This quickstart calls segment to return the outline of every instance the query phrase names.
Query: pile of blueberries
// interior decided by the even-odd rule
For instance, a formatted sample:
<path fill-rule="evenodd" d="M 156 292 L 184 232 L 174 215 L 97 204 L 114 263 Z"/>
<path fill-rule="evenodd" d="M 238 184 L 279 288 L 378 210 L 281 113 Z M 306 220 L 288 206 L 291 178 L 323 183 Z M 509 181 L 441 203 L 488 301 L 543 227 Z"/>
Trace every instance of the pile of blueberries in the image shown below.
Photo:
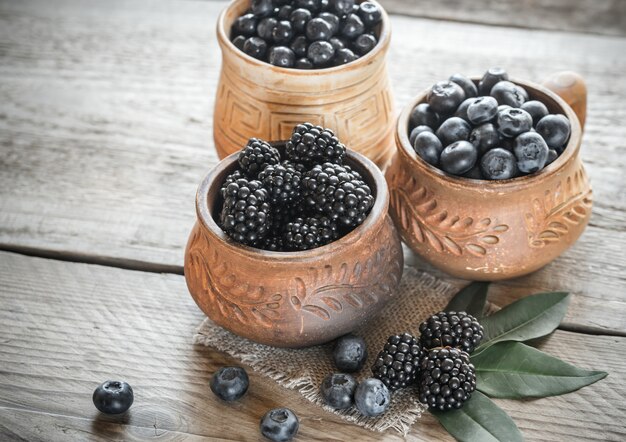
<path fill-rule="evenodd" d="M 571 129 L 569 120 L 563 114 L 550 114 L 545 104 L 540 101 L 531 99 L 524 88 L 509 81 L 508 73 L 501 68 L 495 67 L 488 70 L 477 85 L 469 79 L 459 74 L 452 75 L 449 80 L 436 83 L 428 94 L 426 102 L 418 104 L 410 114 L 409 140 L 418 155 L 428 163 L 450 174 L 475 179 L 500 180 L 536 173 L 555 160 L 564 151 L 570 136 Z"/>
<path fill-rule="evenodd" d="M 355 60 L 368 53 L 376 46 L 378 39 L 376 28 L 382 19 L 382 9 L 376 4 L 367 0 L 355 5 L 355 0 L 252 0 L 250 8 L 233 23 L 230 37 L 233 44 L 248 55 L 276 66 L 285 68 L 308 69 L 319 69 L 342 65 Z"/>

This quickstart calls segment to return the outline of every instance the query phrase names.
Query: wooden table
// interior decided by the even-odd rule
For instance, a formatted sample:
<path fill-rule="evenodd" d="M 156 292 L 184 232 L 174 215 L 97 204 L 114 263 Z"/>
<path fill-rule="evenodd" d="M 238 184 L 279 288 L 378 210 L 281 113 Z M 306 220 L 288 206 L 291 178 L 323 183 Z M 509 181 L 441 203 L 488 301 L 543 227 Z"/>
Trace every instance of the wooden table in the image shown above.
<path fill-rule="evenodd" d="M 203 317 L 187 292 L 182 273 L 183 249 L 194 218 L 194 192 L 200 180 L 217 160 L 212 145 L 212 110 L 220 58 L 214 34 L 215 20 L 224 2 L 206 1 L 0 1 L 0 440 L 128 440 L 156 438 L 164 440 L 258 440 L 258 420 L 267 408 L 285 404 L 301 415 L 300 440 L 401 440 L 395 432 L 376 434 L 346 423 L 252 371 L 250 395 L 234 405 L 219 404 L 206 383 L 217 367 L 235 361 L 212 350 L 191 345 L 191 336 Z M 517 76 L 539 80 L 556 70 L 573 69 L 587 78 L 590 104 L 582 154 L 594 186 L 594 211 L 589 227 L 575 246 L 552 264 L 530 276 L 491 286 L 490 301 L 502 305 L 531 292 L 556 288 L 576 293 L 562 327 L 538 346 L 581 367 L 608 370 L 610 377 L 578 392 L 561 397 L 522 402 L 496 401 L 512 416 L 528 440 L 626 440 L 626 149 L 626 41 L 622 19 L 606 22 L 607 37 L 597 25 L 574 32 L 534 30 L 394 15 L 390 69 L 398 108 L 419 91 L 454 72 L 479 74 L 491 65 L 502 65 Z M 124 419 L 100 416 L 91 403 L 91 391 L 106 378 L 125 378 L 136 389 L 135 405 Z M 412 440 L 450 439 L 436 421 L 427 414 L 409 433 Z M 409 263 L 434 273 L 460 287 L 466 282 L 448 278 L 408 253 Z M 624 1 L 601 1 L 595 5 L 615 4 L 623 12 Z M 401 10 L 402 0 L 388 1 L 390 10 Z M 454 20 L 472 20 L 452 10 Z"/>

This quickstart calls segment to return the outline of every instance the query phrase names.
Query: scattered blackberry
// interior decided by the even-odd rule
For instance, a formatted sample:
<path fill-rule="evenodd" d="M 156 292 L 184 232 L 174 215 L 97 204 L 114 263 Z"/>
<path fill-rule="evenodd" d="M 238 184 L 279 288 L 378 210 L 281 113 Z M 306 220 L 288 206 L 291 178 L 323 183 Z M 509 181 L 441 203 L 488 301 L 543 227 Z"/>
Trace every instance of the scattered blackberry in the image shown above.
<path fill-rule="evenodd" d="M 431 349 L 426 356 L 421 359 L 419 382 L 419 400 L 433 409 L 444 411 L 462 407 L 463 403 L 469 399 L 476 386 L 475 367 L 471 364 L 468 352 L 459 349 L 446 347 Z"/>
<path fill-rule="evenodd" d="M 239 154 L 238 161 L 241 168 L 247 175 L 250 179 L 256 179 L 259 173 L 263 170 L 266 165 L 274 165 L 280 163 L 280 155 L 278 151 L 268 143 L 262 140 L 255 138 L 251 138 Z"/>
<path fill-rule="evenodd" d="M 286 146 L 286 153 L 289 159 L 296 163 L 301 163 L 310 166 L 327 162 L 338 164 L 342 164 L 345 156 L 346 148 L 338 139 L 332 130 L 328 129 L 308 123 L 303 123 L 295 126 L 290 140 Z"/>
<path fill-rule="evenodd" d="M 315 212 L 324 214 L 337 222 L 342 226 L 353 227 L 362 223 L 375 202 L 370 188 L 362 179 L 360 175 L 349 167 L 328 163 L 316 166 L 306 173 L 302 182 L 304 201 L 305 205 Z"/>
<path fill-rule="evenodd" d="M 268 234 L 268 228 L 271 224 L 269 197 L 268 191 L 264 189 L 261 182 L 257 180 L 248 180 L 243 178 L 227 185 L 224 194 L 224 201 L 220 219 L 222 229 L 237 242 L 258 247 Z"/>
<path fill-rule="evenodd" d="M 271 204 L 276 206 L 291 205 L 298 202 L 301 196 L 301 191 L 302 169 L 287 161 L 277 164 L 269 164 L 259 173 L 258 178 L 269 193 Z"/>
<path fill-rule="evenodd" d="M 373 375 L 381 380 L 391 391 L 406 387 L 414 382 L 419 369 L 420 359 L 424 356 L 424 351 L 416 338 L 407 333 L 400 335 L 395 335 L 388 338 L 383 350 L 379 353 L 375 362 L 372 368 Z"/>
<path fill-rule="evenodd" d="M 429 349 L 449 346 L 459 348 L 471 354 L 475 348 L 479 345 L 484 333 L 483 327 L 478 322 L 475 317 L 464 312 L 439 312 L 420 324 L 419 329 L 421 333 L 420 341 L 424 348 Z"/>
<path fill-rule="evenodd" d="M 334 222 L 325 217 L 317 218 L 313 217 L 297 218 L 285 225 L 283 232 L 283 243 L 285 248 L 289 250 L 308 250 L 328 244 L 338 238 L 337 228 Z"/>

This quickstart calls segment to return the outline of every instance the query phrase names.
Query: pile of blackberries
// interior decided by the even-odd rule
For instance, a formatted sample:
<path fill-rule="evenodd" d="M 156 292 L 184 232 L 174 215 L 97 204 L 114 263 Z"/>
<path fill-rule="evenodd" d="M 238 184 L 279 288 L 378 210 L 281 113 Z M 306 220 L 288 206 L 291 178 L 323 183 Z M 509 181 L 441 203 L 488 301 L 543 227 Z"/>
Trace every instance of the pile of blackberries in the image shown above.
<path fill-rule="evenodd" d="M 276 66 L 285 68 L 308 69 L 321 69 L 345 64 L 355 60 L 371 51 L 377 43 L 379 34 L 377 27 L 382 19 L 382 11 L 378 4 L 366 0 L 356 5 L 354 0 L 252 0 L 250 8 L 233 23 L 230 37 L 233 44 L 248 55 Z"/>
<path fill-rule="evenodd" d="M 524 88 L 509 81 L 508 73 L 500 68 L 490 68 L 477 85 L 466 77 L 456 74 L 445 81 L 434 84 L 425 102 L 419 104 L 411 111 L 409 127 L 409 140 L 418 155 L 425 161 L 450 174 L 467 178 L 494 180 L 509 179 L 538 172 L 557 158 L 567 146 L 571 130 L 569 121 L 563 114 L 551 114 L 544 103 L 532 99 Z"/>
<path fill-rule="evenodd" d="M 308 123 L 297 124 L 285 148 L 284 159 L 276 148 L 263 140 L 251 138 L 238 156 L 239 168 L 227 176 L 221 188 L 222 205 L 219 218 L 220 227 L 237 242 L 254 247 L 274 251 L 295 251 L 312 249 L 329 243 L 347 234 L 364 221 L 374 204 L 374 198 L 371 189 L 358 172 L 345 164 L 346 149 L 331 130 Z"/>

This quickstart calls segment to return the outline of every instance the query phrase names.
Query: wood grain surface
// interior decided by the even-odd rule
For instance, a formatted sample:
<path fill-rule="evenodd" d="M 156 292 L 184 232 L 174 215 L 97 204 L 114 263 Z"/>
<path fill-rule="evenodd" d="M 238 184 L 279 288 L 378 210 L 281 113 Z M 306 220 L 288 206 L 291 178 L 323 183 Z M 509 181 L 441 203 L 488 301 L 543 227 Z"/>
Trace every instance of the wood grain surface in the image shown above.
<path fill-rule="evenodd" d="M 165 440 L 216 438 L 223 440 L 257 440 L 259 419 L 267 409 L 282 405 L 294 408 L 302 420 L 299 440 L 377 440 L 402 440 L 393 430 L 379 435 L 346 423 L 306 401 L 296 392 L 283 389 L 269 379 L 249 370 L 252 386 L 244 399 L 232 404 L 220 403 L 207 387 L 210 376 L 219 366 L 237 362 L 205 347 L 191 345 L 191 336 L 203 317 L 189 296 L 183 277 L 178 275 L 147 273 L 79 263 L 70 263 L 0 252 L 0 337 L 0 440 L 59 440 L 93 438 L 100 440 L 145 439 L 158 437 Z M 497 401 L 516 421 L 527 440 L 623 440 L 626 436 L 626 406 L 624 402 L 626 365 L 622 356 L 626 350 L 626 337 L 592 336 L 558 331 L 538 344 L 546 351 L 581 367 L 609 371 L 609 377 L 576 393 L 532 401 Z M 121 417 L 104 417 L 92 406 L 91 395 L 97 385 L 108 378 L 125 379 L 134 387 L 135 402 L 129 413 Z M 409 440 L 444 440 L 450 438 L 428 414 L 415 425 L 409 436 Z"/>

